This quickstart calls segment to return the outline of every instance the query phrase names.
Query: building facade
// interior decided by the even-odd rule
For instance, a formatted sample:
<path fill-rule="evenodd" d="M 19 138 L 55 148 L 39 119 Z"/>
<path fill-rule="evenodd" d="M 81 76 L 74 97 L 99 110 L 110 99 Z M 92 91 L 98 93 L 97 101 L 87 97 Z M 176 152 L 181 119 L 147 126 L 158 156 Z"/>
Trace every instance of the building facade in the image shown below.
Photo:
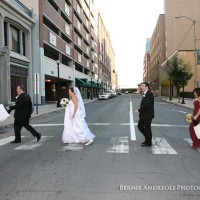
<path fill-rule="evenodd" d="M 191 92 L 194 88 L 194 82 L 200 81 L 200 73 L 199 66 L 197 63 L 197 59 L 194 63 L 194 50 L 196 45 L 196 49 L 200 49 L 200 11 L 199 13 L 200 1 L 198 0 L 187 0 L 183 1 L 175 0 L 165 0 L 164 3 L 165 18 L 166 52 L 166 57 L 168 58 L 175 54 L 176 50 L 178 52 L 178 56 L 184 59 L 185 63 L 189 61 L 192 67 L 191 70 L 194 74 L 194 75 L 189 82 L 185 89 L 186 92 Z M 195 67 L 196 69 L 196 80 L 195 80 Z M 195 41 L 194 34 L 197 36 Z M 195 24 L 194 22 L 195 19 Z M 196 66 L 195 64 L 196 61 Z"/>
<path fill-rule="evenodd" d="M 161 66 L 161 64 L 166 60 L 166 56 L 165 37 L 165 16 L 164 14 L 160 14 L 156 24 L 155 28 L 151 37 L 150 48 L 150 55 L 149 74 L 149 80 L 150 86 L 153 91 L 155 96 L 161 95 L 160 94 L 160 83 L 161 81 L 166 79 L 166 74 Z"/>
<path fill-rule="evenodd" d="M 105 67 L 99 68 L 99 42 L 99 26 L 99 14 L 94 0 L 45 0 L 41 1 L 13 0 L 9 1 L 3 0 L 0 4 L 0 13 L 1 35 L 0 45 L 1 79 L 0 92 L 2 100 L 1 101 L 5 103 L 14 101 L 15 91 L 16 84 L 23 83 L 26 87 L 36 103 L 43 104 L 48 101 L 56 101 L 63 97 L 68 97 L 68 89 L 74 86 L 78 86 L 84 99 L 89 92 L 91 97 L 97 97 L 99 92 L 104 89 L 108 89 L 112 86 L 111 73 L 111 69 L 115 69 L 114 64 L 114 51 L 111 51 L 112 45 L 106 35 L 106 44 L 103 48 L 106 53 L 102 58 Z M 17 63 L 14 68 L 11 64 L 10 60 Z M 12 44 L 14 47 L 12 48 L 11 44 L 15 39 L 16 44 Z M 3 72 L 6 67 L 7 72 Z M 14 23 L 10 22 L 12 18 Z M 6 96 L 4 94 L 6 87 Z"/>
<path fill-rule="evenodd" d="M 31 95 L 33 98 L 33 59 L 32 44 L 36 38 L 32 31 L 32 29 L 35 24 L 31 11 L 21 3 L 14 0 L 8 1 L 1 1 L 0 4 L 0 67 L 0 103 L 9 104 L 15 100 L 16 95 L 16 86 L 20 84 L 24 85 L 26 89 Z"/>

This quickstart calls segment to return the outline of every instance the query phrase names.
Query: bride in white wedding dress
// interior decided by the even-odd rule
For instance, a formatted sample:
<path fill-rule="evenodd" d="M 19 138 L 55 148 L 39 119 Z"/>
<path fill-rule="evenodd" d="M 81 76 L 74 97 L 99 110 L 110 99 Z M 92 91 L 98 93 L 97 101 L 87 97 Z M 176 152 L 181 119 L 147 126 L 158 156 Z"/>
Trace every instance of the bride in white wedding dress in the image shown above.
<path fill-rule="evenodd" d="M 69 94 L 71 98 L 71 99 L 65 109 L 64 126 L 64 128 L 62 138 L 62 142 L 65 143 L 85 143 L 85 145 L 88 145 L 92 143 L 95 137 L 93 133 L 92 134 L 85 120 L 86 114 L 84 105 L 79 89 L 76 87 L 69 89 Z"/>

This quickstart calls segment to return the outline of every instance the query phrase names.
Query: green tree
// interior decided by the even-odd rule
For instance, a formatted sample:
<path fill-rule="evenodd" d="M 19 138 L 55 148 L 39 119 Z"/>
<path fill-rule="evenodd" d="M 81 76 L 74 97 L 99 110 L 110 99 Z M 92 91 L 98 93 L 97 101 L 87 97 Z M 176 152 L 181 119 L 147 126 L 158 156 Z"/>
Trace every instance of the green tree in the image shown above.
<path fill-rule="evenodd" d="M 167 61 L 167 63 L 164 69 L 167 73 L 172 82 L 172 84 L 176 87 L 178 95 L 179 97 L 180 95 L 180 88 L 185 87 L 188 83 L 188 82 L 191 78 L 193 75 L 193 73 L 191 71 L 191 66 L 189 62 L 184 62 L 183 59 L 176 57 L 174 57 L 171 61 Z"/>

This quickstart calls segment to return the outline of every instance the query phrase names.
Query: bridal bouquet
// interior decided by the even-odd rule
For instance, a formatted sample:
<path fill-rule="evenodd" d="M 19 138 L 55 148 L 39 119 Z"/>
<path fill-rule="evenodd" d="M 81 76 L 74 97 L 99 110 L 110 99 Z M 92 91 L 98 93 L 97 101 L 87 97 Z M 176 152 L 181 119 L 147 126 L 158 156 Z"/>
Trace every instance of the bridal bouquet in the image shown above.
<path fill-rule="evenodd" d="M 191 123 L 193 119 L 193 118 L 192 114 L 188 113 L 186 113 L 185 118 L 186 122 Z"/>
<path fill-rule="evenodd" d="M 69 102 L 68 98 L 62 98 L 60 102 L 60 104 L 62 107 L 66 107 L 67 106 Z"/>

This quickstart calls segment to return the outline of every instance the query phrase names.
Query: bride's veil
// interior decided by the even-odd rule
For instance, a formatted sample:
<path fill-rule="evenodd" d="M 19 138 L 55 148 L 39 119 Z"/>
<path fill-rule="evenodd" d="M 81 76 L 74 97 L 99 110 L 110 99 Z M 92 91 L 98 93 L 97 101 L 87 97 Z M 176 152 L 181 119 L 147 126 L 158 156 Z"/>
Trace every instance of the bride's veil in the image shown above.
<path fill-rule="evenodd" d="M 78 105 L 83 114 L 84 118 L 86 117 L 85 107 L 83 101 L 81 94 L 78 88 L 76 87 L 74 87 L 74 92 L 76 96 L 78 101 Z"/>

